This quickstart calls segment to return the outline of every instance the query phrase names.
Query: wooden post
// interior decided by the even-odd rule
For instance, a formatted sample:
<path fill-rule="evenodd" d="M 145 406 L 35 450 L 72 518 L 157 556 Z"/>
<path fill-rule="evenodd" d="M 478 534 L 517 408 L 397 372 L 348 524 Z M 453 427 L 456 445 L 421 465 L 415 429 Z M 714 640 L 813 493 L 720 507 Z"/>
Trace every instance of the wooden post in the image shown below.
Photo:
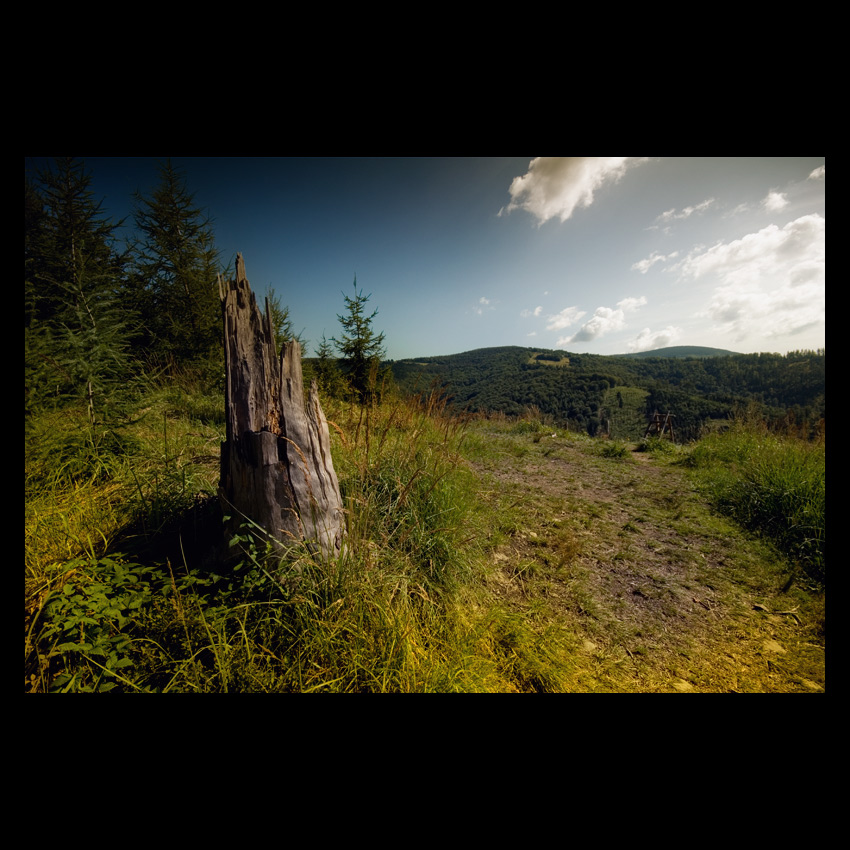
<path fill-rule="evenodd" d="M 652 434 L 656 434 L 660 438 L 664 436 L 665 431 L 669 428 L 669 437 L 671 441 L 675 441 L 673 429 L 673 414 L 669 412 L 664 416 L 656 411 L 653 415 L 653 419 L 648 426 L 644 438 L 645 439 Z"/>
<path fill-rule="evenodd" d="M 219 275 L 219 287 L 224 322 L 226 442 L 222 444 L 219 495 L 226 513 L 243 515 L 261 527 L 282 552 L 303 545 L 326 559 L 339 555 L 344 537 L 344 515 L 337 477 L 332 463 L 328 425 L 319 400 L 317 385 L 314 380 L 305 405 L 299 342 L 284 343 L 278 360 L 269 302 L 262 317 L 247 279 L 242 254 L 236 256 L 236 279 L 225 284 Z"/>

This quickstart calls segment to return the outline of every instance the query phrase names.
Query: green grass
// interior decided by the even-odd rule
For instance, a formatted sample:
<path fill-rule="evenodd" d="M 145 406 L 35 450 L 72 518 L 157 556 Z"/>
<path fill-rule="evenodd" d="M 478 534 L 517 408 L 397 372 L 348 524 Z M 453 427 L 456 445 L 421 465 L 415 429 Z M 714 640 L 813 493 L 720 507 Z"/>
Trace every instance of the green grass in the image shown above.
<path fill-rule="evenodd" d="M 304 554 L 276 557 L 255 528 L 219 541 L 223 522 L 215 495 L 221 427 L 214 399 L 199 396 L 193 386 L 171 387 L 146 397 L 134 422 L 103 437 L 91 432 L 82 416 L 66 410 L 63 421 L 47 415 L 31 424 L 26 467 L 25 682 L 29 692 L 485 692 L 547 689 L 545 649 L 535 632 L 489 601 L 476 580 L 482 564 L 480 543 L 487 535 L 475 479 L 460 450 L 467 435 L 463 421 L 445 416 L 443 399 L 397 400 L 369 409 L 332 402 L 325 404 L 331 427 L 334 460 L 347 513 L 347 539 L 341 558 L 325 564 Z"/>
<path fill-rule="evenodd" d="M 825 440 L 809 441 L 773 434 L 751 423 L 738 423 L 731 429 L 709 435 L 695 445 L 685 461 L 695 471 L 702 486 L 716 506 L 743 526 L 768 538 L 812 580 L 825 585 Z"/>
<path fill-rule="evenodd" d="M 223 399 L 186 382 L 151 391 L 124 427 L 92 429 L 84 410 L 40 415 L 28 424 L 25 475 L 25 689 L 29 692 L 547 692 L 640 689 L 623 671 L 624 658 L 588 631 L 607 611 L 595 588 L 594 547 L 611 540 L 611 565 L 639 563 L 646 527 L 666 521 L 658 511 L 676 511 L 682 532 L 696 538 L 693 519 L 677 493 L 654 507 L 640 490 L 639 463 L 623 463 L 625 444 L 552 429 L 533 410 L 523 419 L 466 422 L 446 415 L 443 399 L 435 395 L 417 400 L 391 399 L 371 409 L 325 400 L 334 460 L 347 512 L 347 541 L 340 559 L 324 563 L 302 552 L 283 558 L 251 527 L 227 539 L 217 498 L 218 454 L 223 434 Z M 710 437 L 688 450 L 649 443 L 643 447 L 666 465 L 685 457 L 699 485 L 723 511 L 785 544 L 811 576 L 824 576 L 823 444 L 812 446 L 740 429 Z M 520 471 L 529 461 L 566 461 L 569 486 L 552 494 L 529 490 Z M 583 496 L 582 477 L 592 466 L 618 495 L 617 505 Z M 472 470 L 472 463 L 515 476 L 490 490 Z M 688 557 L 698 569 L 701 555 L 671 546 L 670 557 Z M 606 518 L 617 506 L 630 508 L 615 526 Z M 503 548 L 512 560 L 493 561 Z M 598 649 L 586 650 L 588 633 Z"/>

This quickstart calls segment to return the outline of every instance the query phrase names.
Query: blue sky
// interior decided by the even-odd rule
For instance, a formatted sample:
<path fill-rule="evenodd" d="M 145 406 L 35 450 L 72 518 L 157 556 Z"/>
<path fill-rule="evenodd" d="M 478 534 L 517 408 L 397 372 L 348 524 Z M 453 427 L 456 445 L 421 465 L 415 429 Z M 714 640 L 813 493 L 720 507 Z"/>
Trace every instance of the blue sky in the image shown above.
<path fill-rule="evenodd" d="M 354 278 L 378 311 L 374 327 L 386 334 L 387 355 L 392 359 L 457 353 L 481 347 L 514 345 L 613 355 L 674 345 L 704 345 L 746 352 L 825 348 L 825 157 L 173 157 L 196 201 L 213 219 L 217 245 L 227 261 L 241 251 L 252 288 L 261 296 L 272 286 L 307 340 L 309 356 L 322 337 L 338 335 L 344 293 L 352 295 Z M 158 157 L 83 157 L 106 213 L 117 219 L 129 215 L 134 190 L 148 194 L 158 182 Z"/>

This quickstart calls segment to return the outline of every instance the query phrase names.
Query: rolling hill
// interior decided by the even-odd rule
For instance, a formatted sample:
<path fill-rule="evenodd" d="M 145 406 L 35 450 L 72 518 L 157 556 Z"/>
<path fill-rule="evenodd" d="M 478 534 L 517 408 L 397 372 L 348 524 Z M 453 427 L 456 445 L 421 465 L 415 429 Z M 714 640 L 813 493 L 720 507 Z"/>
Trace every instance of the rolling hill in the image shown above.
<path fill-rule="evenodd" d="M 479 349 L 454 355 L 406 359 L 389 363 L 397 385 L 405 392 L 422 392 L 438 385 L 451 397 L 451 404 L 470 413 L 521 416 L 532 411 L 556 424 L 593 435 L 607 433 L 627 439 L 639 439 L 653 411 L 674 413 L 678 435 L 683 439 L 696 438 L 709 420 L 728 420 L 736 410 L 754 405 L 768 421 L 785 421 L 801 429 L 811 428 L 825 416 L 825 351 L 803 351 L 786 354 L 738 354 L 718 349 L 682 346 L 635 355 L 607 356 L 518 347 L 502 347 Z"/>
<path fill-rule="evenodd" d="M 648 358 L 672 358 L 695 357 L 700 358 L 709 357 L 734 356 L 739 353 L 723 349 L 721 349 L 699 346 L 673 346 L 647 351 L 618 355 L 622 357 L 643 359 Z"/>

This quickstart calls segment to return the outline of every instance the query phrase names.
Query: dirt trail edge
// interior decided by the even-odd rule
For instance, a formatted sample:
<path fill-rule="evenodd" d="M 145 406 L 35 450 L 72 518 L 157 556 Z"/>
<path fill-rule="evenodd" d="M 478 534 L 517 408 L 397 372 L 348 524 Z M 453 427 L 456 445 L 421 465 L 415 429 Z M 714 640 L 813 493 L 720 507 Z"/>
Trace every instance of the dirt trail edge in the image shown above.
<path fill-rule="evenodd" d="M 691 484 L 686 470 L 663 457 L 631 452 L 607 457 L 603 443 L 554 435 L 492 434 L 486 458 L 472 464 L 481 477 L 484 498 L 498 505 L 504 528 L 493 533 L 489 557 L 493 565 L 486 583 L 497 601 L 533 621 L 561 644 L 570 668 L 566 690 L 578 692 L 824 692 L 825 686 L 823 596 L 796 585 L 783 592 L 790 568 L 766 543 L 753 538 L 711 510 Z"/>

